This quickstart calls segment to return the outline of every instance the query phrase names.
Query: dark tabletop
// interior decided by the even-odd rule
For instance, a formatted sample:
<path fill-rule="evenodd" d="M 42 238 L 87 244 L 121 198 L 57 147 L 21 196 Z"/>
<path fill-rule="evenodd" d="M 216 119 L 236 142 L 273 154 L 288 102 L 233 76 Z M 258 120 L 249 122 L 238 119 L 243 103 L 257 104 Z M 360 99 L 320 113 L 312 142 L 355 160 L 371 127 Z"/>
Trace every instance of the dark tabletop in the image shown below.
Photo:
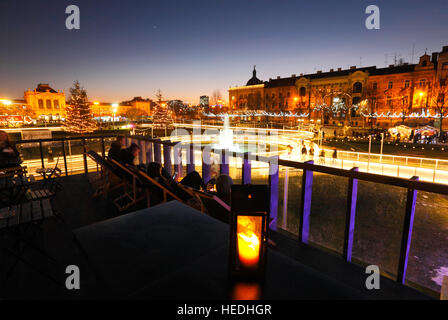
<path fill-rule="evenodd" d="M 74 230 L 74 235 L 94 270 L 112 295 L 123 298 L 146 299 L 225 299 L 229 297 L 229 283 L 227 275 L 229 226 L 175 200 L 151 208 L 145 209 Z M 366 299 L 362 293 L 346 285 L 273 250 L 268 249 L 266 276 L 263 291 L 263 298 L 270 299 Z"/>

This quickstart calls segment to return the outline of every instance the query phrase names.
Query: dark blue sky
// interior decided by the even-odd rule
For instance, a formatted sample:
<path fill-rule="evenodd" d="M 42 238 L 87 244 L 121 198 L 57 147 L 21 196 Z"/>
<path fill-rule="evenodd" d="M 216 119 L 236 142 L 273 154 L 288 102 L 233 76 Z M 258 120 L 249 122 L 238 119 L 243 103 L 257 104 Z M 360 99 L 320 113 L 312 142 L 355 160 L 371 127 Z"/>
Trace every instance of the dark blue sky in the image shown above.
<path fill-rule="evenodd" d="M 167 98 L 180 98 L 197 104 L 200 94 L 210 94 L 218 88 L 226 99 L 228 86 L 242 85 L 250 78 L 253 65 L 257 64 L 258 77 L 266 81 L 269 77 L 285 76 L 359 64 L 362 56 L 362 66 L 373 65 L 384 66 L 386 53 L 391 64 L 395 53 L 410 62 L 413 42 L 415 46 L 414 63 L 427 47 L 429 52 L 439 51 L 443 45 L 448 45 L 448 0 L 333 0 L 321 1 L 247 0 L 208 1 L 92 0 L 0 0 L 0 97 L 21 98 L 25 89 L 35 87 L 38 82 L 50 83 L 55 89 L 67 90 L 76 78 L 88 91 L 89 98 L 112 102 L 139 96 L 154 98 L 154 93 L 159 87 Z M 81 30 L 70 31 L 65 28 L 65 7 L 71 4 L 79 5 L 81 13 Z M 381 12 L 381 30 L 368 31 L 365 27 L 365 8 L 370 4 L 379 5 Z"/>

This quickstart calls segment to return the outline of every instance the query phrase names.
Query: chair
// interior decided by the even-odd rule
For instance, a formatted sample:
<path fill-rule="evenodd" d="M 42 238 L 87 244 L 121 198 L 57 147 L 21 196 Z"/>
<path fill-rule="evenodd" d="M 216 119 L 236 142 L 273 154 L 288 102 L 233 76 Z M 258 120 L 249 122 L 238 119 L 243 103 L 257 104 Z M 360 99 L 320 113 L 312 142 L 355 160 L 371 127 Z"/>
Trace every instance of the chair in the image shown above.
<path fill-rule="evenodd" d="M 99 179 L 91 180 L 91 182 L 95 189 L 95 191 L 92 197 L 94 198 L 102 195 L 106 195 L 110 192 L 121 187 L 124 187 L 125 185 L 122 174 L 108 159 L 102 157 L 92 150 L 88 150 L 87 154 L 92 160 L 96 162 L 101 169 Z"/>
<path fill-rule="evenodd" d="M 26 248 L 29 247 L 40 253 L 50 260 L 58 264 L 56 260 L 48 254 L 45 250 L 35 246 L 33 239 L 35 235 L 35 228 L 33 228 L 33 234 L 31 239 L 26 239 L 25 234 L 30 227 L 38 227 L 40 222 L 42 222 L 55 216 L 49 199 L 45 199 L 41 200 L 23 203 L 8 207 L 0 208 L 0 232 L 6 234 L 12 234 L 17 243 L 11 247 L 18 247 L 18 251 L 6 246 L 4 240 L 0 241 L 0 246 L 7 252 L 16 258 L 16 260 L 9 272 L 6 273 L 6 278 L 8 278 L 9 274 L 13 271 L 18 261 L 21 261 L 41 274 L 47 277 L 58 284 L 60 283 L 51 275 L 47 274 L 23 258 Z"/>
<path fill-rule="evenodd" d="M 119 210 L 119 211 L 123 211 L 134 205 L 146 196 L 139 196 L 141 187 L 144 185 L 137 174 L 129 169 L 129 168 L 113 159 L 108 159 L 114 167 L 121 171 L 121 175 L 125 182 L 124 194 L 115 199 L 114 203 Z"/>
<path fill-rule="evenodd" d="M 58 165 L 60 157 L 59 155 L 58 157 L 55 166 L 52 168 L 40 168 L 35 171 L 41 175 L 43 176 L 44 182 L 42 186 L 43 189 L 47 184 L 50 184 L 49 190 L 52 191 L 61 190 L 63 185 L 56 180 L 61 177 L 62 172 Z"/>
<path fill-rule="evenodd" d="M 155 191 L 155 190 L 162 191 L 162 202 L 167 202 L 169 197 L 180 202 L 184 202 L 179 196 L 175 194 L 175 192 L 168 187 L 160 183 L 156 180 L 147 175 L 146 173 L 134 167 L 127 166 L 128 169 L 141 178 L 140 180 L 147 193 L 147 204 L 149 208 L 151 205 L 151 193 Z"/>
<path fill-rule="evenodd" d="M 194 194 L 201 203 L 201 211 L 216 219 L 229 224 L 230 218 L 230 212 L 231 208 L 225 202 L 215 195 L 214 195 L 197 190 L 192 189 Z"/>

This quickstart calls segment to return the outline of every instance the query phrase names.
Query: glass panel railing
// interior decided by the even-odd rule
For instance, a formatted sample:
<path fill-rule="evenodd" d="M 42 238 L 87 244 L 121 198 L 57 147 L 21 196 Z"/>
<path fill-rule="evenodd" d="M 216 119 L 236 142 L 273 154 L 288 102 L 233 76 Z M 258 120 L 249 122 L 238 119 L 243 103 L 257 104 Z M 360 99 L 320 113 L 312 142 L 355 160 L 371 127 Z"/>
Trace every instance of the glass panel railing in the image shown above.
<path fill-rule="evenodd" d="M 342 254 L 344 237 L 346 209 L 348 178 L 328 175 L 315 172 L 313 176 L 313 184 L 311 210 L 310 225 L 310 242 L 339 253 Z"/>
<path fill-rule="evenodd" d="M 379 266 L 381 272 L 396 278 L 398 265 L 402 235 L 404 216 L 406 204 L 406 190 L 402 188 L 370 182 L 358 181 L 358 193 L 355 226 L 353 252 L 353 261 L 357 261 L 368 265 L 373 264 Z"/>
<path fill-rule="evenodd" d="M 280 166 L 279 179 L 279 196 L 278 219 L 277 228 L 284 230 L 296 238 L 298 236 L 299 224 L 299 214 L 301 201 L 302 173 L 303 171 L 298 169 Z"/>
<path fill-rule="evenodd" d="M 448 276 L 448 235 L 446 226 L 448 225 L 448 196 L 425 192 L 419 192 L 417 198 L 412 238 L 407 271 L 407 280 L 440 293 L 443 276 Z"/>

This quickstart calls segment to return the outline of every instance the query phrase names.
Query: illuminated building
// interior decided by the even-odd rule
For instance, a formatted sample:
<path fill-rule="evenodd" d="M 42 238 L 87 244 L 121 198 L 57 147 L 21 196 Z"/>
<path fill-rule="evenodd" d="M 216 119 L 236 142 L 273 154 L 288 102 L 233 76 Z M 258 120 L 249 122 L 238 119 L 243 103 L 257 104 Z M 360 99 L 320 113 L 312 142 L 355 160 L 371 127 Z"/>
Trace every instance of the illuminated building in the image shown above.
<path fill-rule="evenodd" d="M 445 100 L 443 104 L 448 105 L 448 96 L 440 93 L 447 91 L 448 59 L 448 46 L 444 46 L 441 52 L 434 53 L 430 56 L 426 54 L 422 56 L 417 64 L 402 63 L 381 68 L 375 66 L 358 68 L 354 65 L 348 69 L 331 69 L 327 72 L 318 71 L 312 74 L 293 74 L 289 77 L 282 78 L 278 77 L 264 81 L 257 79 L 255 67 L 252 78 L 243 86 L 229 88 L 229 100 L 231 112 L 258 111 L 264 111 L 272 113 L 289 112 L 302 115 L 303 120 L 310 123 L 321 123 L 327 125 L 363 127 L 376 126 L 387 128 L 405 120 L 406 122 L 427 123 L 429 119 L 422 117 L 408 117 L 412 114 L 437 114 L 437 99 Z M 438 119 L 432 117 L 433 124 L 437 126 Z"/>

